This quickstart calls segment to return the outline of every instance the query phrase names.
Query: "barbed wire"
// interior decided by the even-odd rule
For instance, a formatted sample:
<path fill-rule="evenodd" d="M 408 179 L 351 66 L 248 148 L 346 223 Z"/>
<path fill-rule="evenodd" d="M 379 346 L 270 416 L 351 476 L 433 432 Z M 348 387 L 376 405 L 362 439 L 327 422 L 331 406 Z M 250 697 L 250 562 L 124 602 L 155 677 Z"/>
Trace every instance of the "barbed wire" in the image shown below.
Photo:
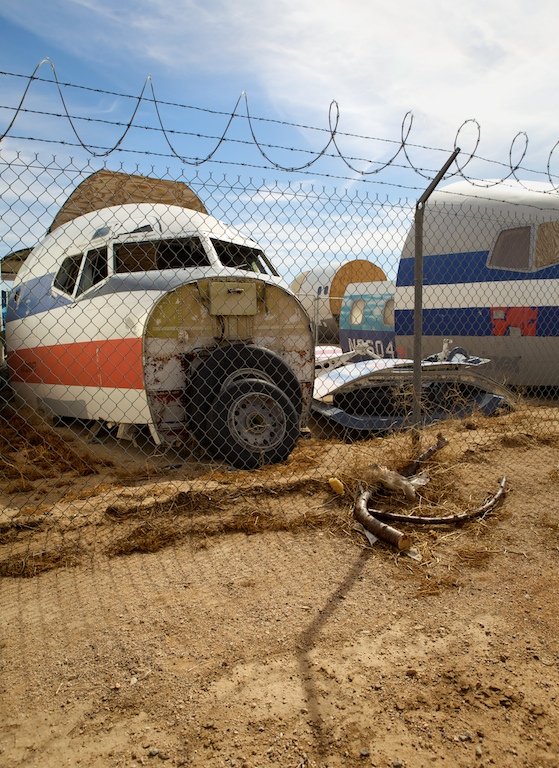
<path fill-rule="evenodd" d="M 414 143 L 410 139 L 414 121 L 413 113 L 409 110 L 403 117 L 400 128 L 400 137 L 396 140 L 340 131 L 340 108 L 335 100 L 328 107 L 328 128 L 307 125 L 253 115 L 246 92 L 240 94 L 231 113 L 157 99 L 152 77 L 148 74 L 138 96 L 60 81 L 54 64 L 50 58 L 43 58 L 30 75 L 1 71 L 0 75 L 27 80 L 16 108 L 1 104 L 0 109 L 12 109 L 13 114 L 6 128 L 0 135 L 0 142 L 9 136 L 19 116 L 26 112 L 66 119 L 76 140 L 76 145 L 94 158 L 105 158 L 119 150 L 132 128 L 158 132 L 163 137 L 171 156 L 186 165 L 197 167 L 216 160 L 216 155 L 225 143 L 253 145 L 267 164 L 262 167 L 290 173 L 302 173 L 313 167 L 323 158 L 338 159 L 354 174 L 364 180 L 378 175 L 389 168 L 410 170 L 421 178 L 431 180 L 436 171 L 419 165 L 412 159 L 411 149 L 447 154 L 465 143 L 461 139 L 467 129 L 474 129 L 473 149 L 457 158 L 454 170 L 446 178 L 462 178 L 473 186 L 487 188 L 512 180 L 530 191 L 530 185 L 518 176 L 519 172 L 545 176 L 553 193 L 559 191 L 559 181 L 552 171 L 552 161 L 559 145 L 559 139 L 549 152 L 545 172 L 527 168 L 522 165 L 528 151 L 529 137 L 525 132 L 516 133 L 510 144 L 507 163 L 490 159 L 476 154 L 481 142 L 481 126 L 476 119 L 466 119 L 457 130 L 452 150 Z M 76 116 L 69 111 L 62 88 L 72 88 L 129 99 L 133 102 L 129 118 L 123 122 Z M 161 112 L 163 106 L 195 110 L 227 118 L 223 130 L 216 135 L 172 129 L 165 125 Z M 258 122 L 273 123 L 277 125 L 326 133 L 327 137 L 323 146 L 317 150 L 267 143 L 259 138 L 256 128 Z M 392 147 L 389 158 L 381 161 L 345 155 L 339 144 L 340 137 L 378 142 Z M 55 84 L 63 112 L 50 112 L 28 109 L 25 104 L 33 82 Z M 107 147 L 86 143 L 76 126 L 79 121 L 93 122 L 124 128 L 116 141 Z M 179 151 L 171 138 L 180 135 L 208 139 L 215 142 L 209 152 L 202 157 L 189 156 Z M 480 179 L 466 172 L 473 161 L 485 162 L 502 170 L 492 180 Z M 270 149 L 307 154 L 309 158 L 299 164 L 285 165 L 272 158 Z M 138 111 L 144 102 L 153 105 L 158 126 L 154 127 L 136 123 Z M 238 119 L 246 121 L 251 140 L 236 139 L 229 135 L 233 122 Z M 53 79 L 40 77 L 38 73 L 45 66 L 49 67 Z M 365 168 L 356 167 L 357 162 L 366 164 Z M 69 145 L 64 140 L 57 140 L 60 145 Z M 337 178 L 335 174 L 324 174 Z"/>
<path fill-rule="evenodd" d="M 26 141 L 37 143 L 53 144 L 59 146 L 79 148 L 80 143 L 56 139 L 46 139 L 32 136 L 14 135 L 10 137 L 19 141 Z M 220 166 L 244 168 L 262 171 L 269 170 L 269 166 L 265 165 L 238 160 L 231 161 L 214 159 L 210 163 Z M 308 171 L 300 171 L 301 175 L 307 175 L 313 179 L 321 179 L 348 182 L 354 181 L 353 177 L 322 171 Z M 173 154 L 153 151 L 118 148 L 117 152 L 124 154 L 137 155 L 149 158 L 160 158 L 164 160 L 173 159 Z M 374 184 L 380 186 L 415 193 L 423 191 L 423 186 L 418 186 L 390 181 L 375 179 Z M 19 165 L 28 169 L 45 170 L 45 162 L 40 162 L 37 156 L 35 166 L 28 161 L 11 159 L 8 164 L 11 168 Z M 106 150 L 103 146 L 92 145 L 93 149 Z M 61 166 L 58 170 L 67 172 L 67 168 Z M 370 180 L 364 179 L 363 183 L 374 183 Z M 81 174 L 80 170 L 76 169 L 76 174 Z M 391 199 L 390 204 L 396 204 Z M 412 204 L 409 200 L 405 202 Z M 2 162 L 0 157 L 0 166 Z"/>

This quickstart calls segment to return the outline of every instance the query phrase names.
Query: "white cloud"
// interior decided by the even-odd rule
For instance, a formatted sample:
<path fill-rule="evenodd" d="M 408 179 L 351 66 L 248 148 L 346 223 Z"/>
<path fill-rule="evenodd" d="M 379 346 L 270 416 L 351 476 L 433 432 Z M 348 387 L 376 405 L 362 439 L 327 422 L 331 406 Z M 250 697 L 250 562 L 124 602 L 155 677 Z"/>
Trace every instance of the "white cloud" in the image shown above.
<path fill-rule="evenodd" d="M 190 0 L 123 0 L 117 7 L 108 0 L 52 0 L 47 5 L 36 0 L 3 0 L 0 14 L 81 59 L 128 74 L 126 80 L 140 83 L 147 72 L 152 72 L 159 93 L 174 91 L 177 101 L 189 101 L 195 83 L 198 100 L 203 93 L 206 105 L 233 102 L 241 86 L 254 95 L 256 103 L 270 105 L 286 120 L 326 127 L 329 101 L 337 98 L 342 112 L 340 130 L 398 140 L 402 118 L 410 108 L 416 117 L 410 141 L 450 149 L 460 123 L 475 117 L 482 125 L 482 140 L 477 154 L 506 161 L 510 143 L 516 132 L 526 130 L 532 140 L 524 163 L 543 170 L 547 154 L 559 136 L 553 95 L 559 84 L 559 68 L 555 67 L 557 0 L 538 0 L 537 9 L 527 0 L 467 0 L 452 5 L 444 0 L 403 0 L 394 6 L 380 0 L 244 0 L 238 2 Z M 360 153 L 374 160 L 390 156 L 394 146 L 339 137 L 341 149 L 348 154 Z M 415 148 L 410 151 L 415 164 L 444 162 L 444 155 L 427 156 Z M 473 146 L 475 138 L 470 127 L 459 136 L 466 155 Z M 315 148 L 325 141 L 325 135 L 301 131 Z M 261 135 L 272 129 L 258 125 Z M 69 73 L 61 72 L 61 77 L 73 80 Z M 293 131 L 285 129 L 285 136 L 293 138 Z"/>

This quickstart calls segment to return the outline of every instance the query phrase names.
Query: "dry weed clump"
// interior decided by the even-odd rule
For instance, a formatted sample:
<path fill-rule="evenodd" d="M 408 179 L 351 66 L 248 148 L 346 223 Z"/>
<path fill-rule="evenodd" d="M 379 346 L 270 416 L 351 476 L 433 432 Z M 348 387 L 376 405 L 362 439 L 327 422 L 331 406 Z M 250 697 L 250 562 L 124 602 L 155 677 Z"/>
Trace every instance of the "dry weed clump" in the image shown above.
<path fill-rule="evenodd" d="M 133 518 L 150 518 L 168 516 L 177 517 L 192 514 L 201 515 L 214 513 L 222 509 L 221 501 L 208 493 L 199 491 L 188 490 L 179 492 L 170 498 L 163 501 L 158 501 L 152 497 L 136 503 L 122 502 L 110 505 L 106 508 L 105 513 L 108 517 L 116 521 L 120 521 Z"/>
<path fill-rule="evenodd" d="M 181 535 L 180 527 L 175 525 L 173 520 L 156 520 L 152 521 L 145 521 L 123 535 L 118 537 L 107 549 L 107 553 L 111 556 L 126 555 L 137 553 L 151 553 L 167 547 L 174 543 Z"/>
<path fill-rule="evenodd" d="M 250 505 L 224 515 L 215 515 L 208 519 L 162 518 L 158 516 L 134 526 L 118 537 L 107 547 L 106 553 L 110 556 L 116 556 L 158 551 L 188 538 L 196 540 L 234 533 L 253 535 L 260 533 L 286 531 L 295 532 L 302 529 L 327 527 L 331 530 L 342 527 L 342 521 L 323 510 L 293 512 L 281 515 L 268 510 L 258 512 Z"/>
<path fill-rule="evenodd" d="M 121 504 L 108 507 L 105 514 L 125 529 L 105 550 L 109 556 L 123 555 L 141 552 L 154 552 L 186 538 L 206 538 L 235 533 L 242 533 L 246 535 L 277 531 L 294 531 L 311 528 L 326 528 L 339 531 L 346 523 L 346 516 L 340 512 L 338 499 L 329 499 L 330 494 L 326 483 L 318 481 L 300 481 L 269 486 L 258 485 L 245 487 L 222 488 L 210 495 L 198 492 L 182 492 L 163 502 L 144 503 L 132 505 Z M 315 496 L 317 504 L 313 507 L 290 502 L 290 496 L 302 493 Z"/>
<path fill-rule="evenodd" d="M 381 482 L 378 464 L 389 469 L 407 474 L 416 457 L 408 434 L 403 441 L 399 435 L 398 439 L 388 440 L 380 462 L 371 461 L 371 456 L 358 456 L 339 476 L 354 499 L 361 490 L 372 490 L 371 505 L 386 511 L 400 511 L 404 508 L 408 508 L 409 514 L 446 516 L 463 510 L 464 500 L 461 480 L 456 466 L 446 459 L 448 450 L 446 447 L 429 459 L 426 464 L 418 468 L 417 472 L 426 475 L 430 481 L 418 490 L 416 502 L 412 507 L 404 494 L 387 490 Z"/>
<path fill-rule="evenodd" d="M 45 422 L 30 413 L 19 412 L 10 406 L 4 406 L 0 414 L 0 474 L 7 482 L 2 484 L 2 490 L 7 493 L 19 492 L 23 487 L 28 491 L 30 482 L 39 479 L 54 477 L 61 474 L 70 472 L 80 476 L 95 474 L 100 466 L 111 466 L 112 462 L 95 458 L 71 444 L 71 439 L 66 439 L 60 435 Z"/>
<path fill-rule="evenodd" d="M 35 487 L 31 481 L 23 477 L 19 477 L 14 480 L 3 482 L 1 486 L 3 492 L 9 495 L 12 495 L 20 493 L 26 493 L 34 491 Z M 2 465 L 0 461 L 0 468 Z"/>
<path fill-rule="evenodd" d="M 47 550 L 32 551 L 28 550 L 10 555 L 0 561 L 0 577 L 15 578 L 31 578 L 54 569 L 74 567 L 80 563 L 80 550 L 74 545 L 66 545 Z"/>
<path fill-rule="evenodd" d="M 481 568 L 486 566 L 492 558 L 498 552 L 494 550 L 482 549 L 471 545 L 467 545 L 456 549 L 455 555 L 459 562 L 464 564 L 471 568 Z"/>
<path fill-rule="evenodd" d="M 548 476 L 548 482 L 552 483 L 559 483 L 559 464 L 558 464 L 550 470 Z"/>
<path fill-rule="evenodd" d="M 12 542 L 18 539 L 22 534 L 43 529 L 46 523 L 46 519 L 45 515 L 31 516 L 20 515 L 7 520 L 0 521 L 0 545 Z"/>

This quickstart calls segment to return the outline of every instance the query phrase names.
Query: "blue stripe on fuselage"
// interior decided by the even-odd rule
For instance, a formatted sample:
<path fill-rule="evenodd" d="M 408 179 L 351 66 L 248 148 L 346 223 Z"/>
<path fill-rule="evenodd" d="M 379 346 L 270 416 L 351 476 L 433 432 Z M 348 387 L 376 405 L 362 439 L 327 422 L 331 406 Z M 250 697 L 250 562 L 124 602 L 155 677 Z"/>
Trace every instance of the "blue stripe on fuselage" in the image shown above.
<path fill-rule="evenodd" d="M 559 278 L 559 264 L 557 264 L 534 271 L 518 271 L 487 267 L 488 251 L 431 255 L 424 256 L 423 285 L 441 285 L 483 282 L 499 282 L 525 280 L 538 280 Z M 414 285 L 414 268 L 415 258 L 400 259 L 396 286 L 401 287 Z"/>
<path fill-rule="evenodd" d="M 218 277 L 240 279 L 262 279 L 273 285 L 283 285 L 281 279 L 246 270 L 221 267 L 220 271 L 213 266 L 198 268 L 189 268 L 114 274 L 75 299 L 61 295 L 56 291 L 52 291 L 54 277 L 53 273 L 26 280 L 14 288 L 10 293 L 7 321 L 20 319 L 76 302 L 88 300 L 116 293 L 147 292 L 165 293 L 187 284 L 201 279 Z"/>
<path fill-rule="evenodd" d="M 490 308 L 475 308 L 447 308 L 423 310 L 423 336 L 494 336 Z M 537 308 L 536 337 L 554 337 L 559 336 L 559 307 L 542 306 Z M 397 336 L 412 336 L 414 332 L 413 310 L 395 310 L 395 326 Z"/>
<path fill-rule="evenodd" d="M 54 275 L 50 273 L 37 278 L 31 278 L 14 287 L 10 293 L 7 311 L 7 322 L 20 319 L 72 303 L 69 298 L 51 291 Z"/>
<path fill-rule="evenodd" d="M 83 299 L 91 299 L 97 297 L 117 293 L 143 292 L 152 290 L 161 291 L 168 291 L 181 285 L 186 282 L 184 270 L 169 270 L 165 271 L 114 274 L 107 279 L 76 299 L 65 296 L 52 289 L 54 278 L 54 272 L 37 278 L 32 278 L 25 281 L 11 291 L 8 307 L 7 321 L 20 319 L 44 312 L 79 301 Z M 191 271 L 186 274 L 186 278 L 191 279 Z"/>

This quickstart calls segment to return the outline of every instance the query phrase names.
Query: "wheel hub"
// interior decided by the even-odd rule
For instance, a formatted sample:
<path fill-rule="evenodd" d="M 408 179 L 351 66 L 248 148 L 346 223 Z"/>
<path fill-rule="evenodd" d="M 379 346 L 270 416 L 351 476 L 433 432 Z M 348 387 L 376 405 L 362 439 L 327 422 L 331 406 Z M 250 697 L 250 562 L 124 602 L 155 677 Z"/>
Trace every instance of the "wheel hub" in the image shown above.
<path fill-rule="evenodd" d="M 236 401 L 229 415 L 229 427 L 239 440 L 252 449 L 257 448 L 267 449 L 275 447 L 280 444 L 284 438 L 286 427 L 286 420 L 284 412 L 280 404 L 271 397 L 257 393 L 249 393 Z"/>

